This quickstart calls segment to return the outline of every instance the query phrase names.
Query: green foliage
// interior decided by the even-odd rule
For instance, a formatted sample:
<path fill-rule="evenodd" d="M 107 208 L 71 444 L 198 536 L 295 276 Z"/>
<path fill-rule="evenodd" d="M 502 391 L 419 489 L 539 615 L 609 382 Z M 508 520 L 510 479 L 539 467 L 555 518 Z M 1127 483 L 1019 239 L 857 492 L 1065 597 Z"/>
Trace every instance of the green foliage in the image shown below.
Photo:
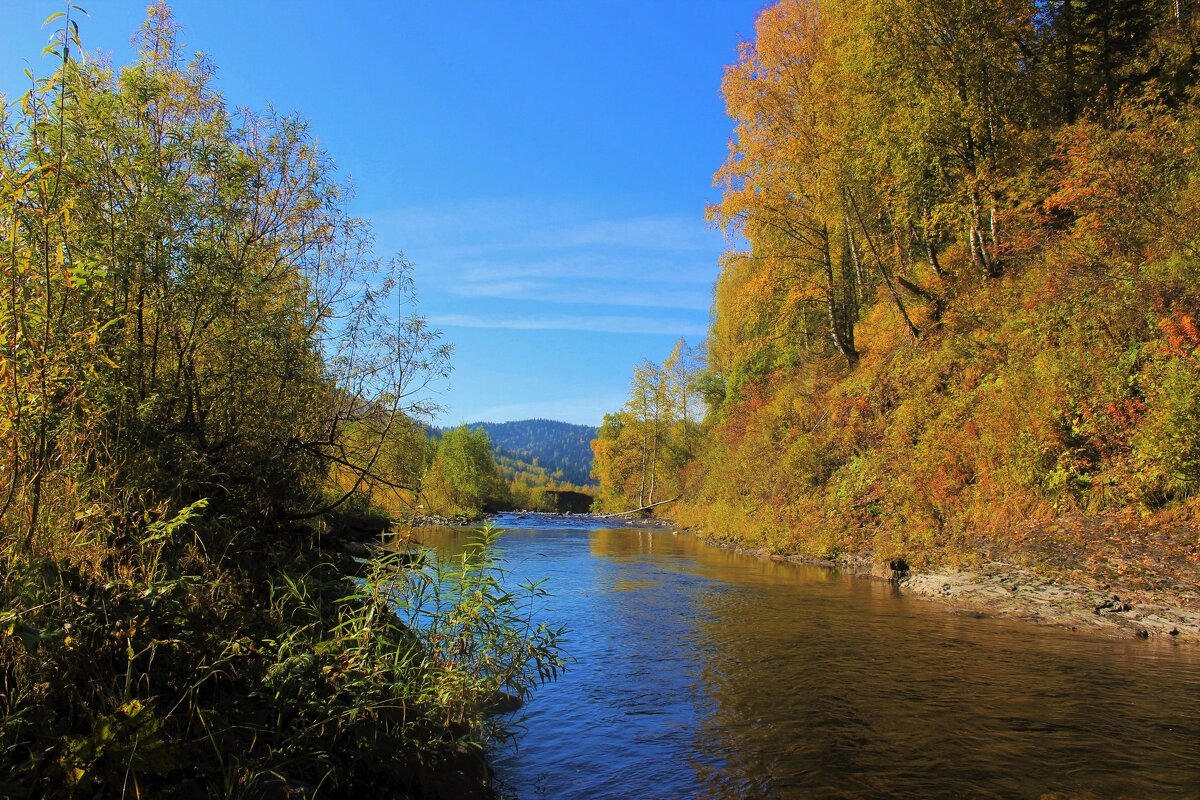
<path fill-rule="evenodd" d="M 475 517 L 485 511 L 507 507 L 511 502 L 507 486 L 501 476 L 492 453 L 490 439 L 482 428 L 468 429 L 465 425 L 443 433 L 438 441 L 437 452 L 423 482 L 422 493 L 429 511 L 445 516 L 461 516 Z"/>
<path fill-rule="evenodd" d="M 457 557 L 437 561 L 431 581 L 388 582 L 389 598 L 421 643 L 426 666 L 426 691 L 431 692 L 450 723 L 477 720 L 479 711 L 497 703 L 503 690 L 524 699 L 539 684 L 556 678 L 566 665 L 559 644 L 567 629 L 533 621 L 539 604 L 548 596 L 543 581 L 529 581 L 511 590 L 505 586 L 503 567 L 492 554 L 501 531 L 487 522 L 480 530 L 478 540 L 472 541 Z"/>
<path fill-rule="evenodd" d="M 12 797 L 93 797 L 135 792 L 161 797 L 259 796 L 273 775 L 340 793 L 387 788 L 405 797 L 437 785 L 437 773 L 465 750 L 475 750 L 504 731 L 489 714 L 503 690 L 522 696 L 564 668 L 560 631 L 534 622 L 531 615 L 546 593 L 538 582 L 510 588 L 492 552 L 499 532 L 490 528 L 459 560 L 441 563 L 408 551 L 381 550 L 363 566 L 364 579 L 349 582 L 339 570 L 301 550 L 270 554 L 257 575 L 243 574 L 239 563 L 218 564 L 194 552 L 203 533 L 177 517 L 159 528 L 174 528 L 170 554 L 183 555 L 184 569 L 166 571 L 157 551 L 124 563 L 125 579 L 100 580 L 59 564 L 16 558 L 5 563 L 0 644 L 0 763 L 11 784 L 0 784 Z"/>
<path fill-rule="evenodd" d="M 92 503 L 128 505 L 114 493 L 151 495 L 183 505 L 199 496 L 269 518 L 319 513 L 313 501 L 335 468 L 354 474 L 343 497 L 376 479 L 382 446 L 397 424 L 428 409 L 419 398 L 422 385 L 445 372 L 447 352 L 417 314 L 401 318 L 390 312 L 413 302 L 407 264 L 401 259 L 382 261 L 371 254 L 371 231 L 345 211 L 346 194 L 302 119 L 230 109 L 212 86 L 212 67 L 202 59 L 186 62 L 168 11 L 156 5 L 139 39 L 140 60 L 120 70 L 64 58 L 58 73 L 32 87 L 0 129 L 0 238 L 5 300 L 0 310 L 1 435 L 9 461 L 0 490 L 8 499 L 6 521 L 13 525 L 16 505 L 25 510 L 24 537 L 30 541 Z"/>
<path fill-rule="evenodd" d="M 505 459 L 523 464 L 522 469 L 541 468 L 554 480 L 577 485 L 588 484 L 592 460 L 590 442 L 595 437 L 596 429 L 590 426 L 578 425 L 543 419 L 532 419 L 501 423 L 470 423 L 467 428 L 483 428 L 491 440 L 497 460 L 503 468 Z"/>
<path fill-rule="evenodd" d="M 1146 501 L 1154 504 L 1185 498 L 1195 494 L 1200 485 L 1200 373 L 1195 363 L 1188 363 L 1180 359 L 1171 359 L 1157 367 L 1148 381 L 1148 399 L 1144 414 L 1132 438 L 1132 456 L 1138 470 L 1139 490 Z"/>

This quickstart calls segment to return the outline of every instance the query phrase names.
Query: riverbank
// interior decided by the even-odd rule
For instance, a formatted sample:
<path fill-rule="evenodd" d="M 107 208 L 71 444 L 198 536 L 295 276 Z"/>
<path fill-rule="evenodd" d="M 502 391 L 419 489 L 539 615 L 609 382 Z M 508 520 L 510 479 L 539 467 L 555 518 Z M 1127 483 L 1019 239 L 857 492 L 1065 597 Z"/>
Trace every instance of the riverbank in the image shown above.
<path fill-rule="evenodd" d="M 1046 578 L 1010 564 L 991 562 L 978 572 L 947 571 L 910 574 L 898 582 L 902 590 L 917 596 L 946 602 L 963 611 L 1012 618 L 1117 637 L 1164 638 L 1200 644 L 1200 611 L 1179 606 L 1161 595 L 1113 587 L 1103 591 Z"/>
<path fill-rule="evenodd" d="M 705 535 L 703 531 L 682 530 L 716 546 L 753 554 L 767 559 L 825 566 L 858 576 L 892 582 L 905 594 L 943 604 L 956 613 L 1017 619 L 1039 624 L 1118 638 L 1138 638 L 1200 643 L 1200 565 L 1195 558 L 1200 545 L 1192 536 L 1193 531 L 1166 527 L 1156 532 L 1159 544 L 1181 539 L 1186 543 L 1182 551 L 1160 546 L 1155 553 L 1174 553 L 1172 558 L 1154 560 L 1146 549 L 1135 546 L 1148 537 L 1123 536 L 1131 522 L 1119 517 L 1067 517 L 1019 532 L 1024 549 L 1011 551 L 1003 559 L 988 551 L 973 565 L 914 569 L 901 559 L 879 564 L 869 553 L 823 558 L 781 553 Z M 1125 544 L 1120 553 L 1080 549 L 1072 545 L 1099 526 L 1111 531 L 1109 538 Z M 1130 566 L 1136 557 L 1139 570 Z"/>

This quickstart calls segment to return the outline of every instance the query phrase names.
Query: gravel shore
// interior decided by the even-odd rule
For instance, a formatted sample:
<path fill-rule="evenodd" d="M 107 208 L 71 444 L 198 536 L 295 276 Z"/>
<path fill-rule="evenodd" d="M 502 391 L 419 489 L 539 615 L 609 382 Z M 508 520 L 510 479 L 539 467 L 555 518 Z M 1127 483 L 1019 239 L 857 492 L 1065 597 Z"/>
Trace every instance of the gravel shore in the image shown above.
<path fill-rule="evenodd" d="M 951 571 L 910 573 L 897 581 L 902 590 L 908 593 L 945 602 L 963 610 L 1121 637 L 1157 638 L 1162 637 L 1195 643 L 1200 642 L 1200 611 L 1179 606 L 1150 592 L 1124 591 L 1118 588 L 1103 591 L 1050 580 L 1013 565 L 991 562 L 978 572 Z"/>

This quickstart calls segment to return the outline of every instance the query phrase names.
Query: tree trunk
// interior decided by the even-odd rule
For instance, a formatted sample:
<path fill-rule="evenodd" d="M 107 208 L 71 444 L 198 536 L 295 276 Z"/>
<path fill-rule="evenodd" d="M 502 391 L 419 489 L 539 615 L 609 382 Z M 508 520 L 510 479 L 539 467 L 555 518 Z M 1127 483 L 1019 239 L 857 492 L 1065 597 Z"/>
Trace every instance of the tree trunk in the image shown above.
<path fill-rule="evenodd" d="M 658 400 L 656 397 L 650 456 L 650 474 L 649 493 L 645 501 L 653 505 L 656 485 L 658 447 L 660 436 L 659 405 Z"/>
<path fill-rule="evenodd" d="M 937 250 L 930 224 L 928 208 L 922 208 L 922 229 L 920 237 L 925 249 L 928 264 L 935 274 L 940 278 L 945 278 L 945 273 L 941 265 L 937 254 Z"/>
<path fill-rule="evenodd" d="M 854 268 L 854 273 L 857 286 L 857 297 L 860 302 L 865 301 L 866 281 L 865 272 L 853 232 L 853 228 L 848 214 L 844 214 L 845 236 Z"/>
<path fill-rule="evenodd" d="M 876 260 L 879 271 L 884 281 L 885 285 L 911 336 L 914 340 L 920 338 L 920 332 L 913 322 L 897 290 L 890 270 L 886 264 L 874 240 L 867 228 L 852 194 L 849 194 L 849 201 L 870 248 Z M 900 257 L 899 245 L 895 242 L 896 256 Z"/>
<path fill-rule="evenodd" d="M 853 336 L 854 330 L 853 321 L 848 321 L 844 301 L 839 303 L 837 282 L 835 277 L 830 250 L 828 229 L 823 225 L 819 234 L 821 238 L 823 264 L 826 281 L 826 299 L 831 338 L 835 347 L 843 356 L 851 368 L 857 365 L 859 356 L 854 344 Z"/>
<path fill-rule="evenodd" d="M 643 505 L 642 507 L 620 512 L 600 514 L 594 515 L 598 518 L 608 518 L 627 515 L 642 512 L 654 507 L 677 501 L 683 496 L 681 494 L 674 497 L 649 504 Z"/>
<path fill-rule="evenodd" d="M 641 469 L 639 492 L 639 503 L 644 505 L 647 473 L 647 457 L 648 453 L 647 428 L 645 416 L 643 414 L 642 423 Z"/>
<path fill-rule="evenodd" d="M 899 275 L 897 281 L 903 288 L 929 302 L 931 306 L 930 322 L 936 325 L 942 321 L 947 304 L 945 298 Z"/>
<path fill-rule="evenodd" d="M 1062 38 L 1065 43 L 1064 60 L 1064 66 L 1066 89 L 1066 119 L 1069 124 L 1074 124 L 1077 120 L 1079 111 L 1078 102 L 1078 92 L 1076 68 L 1076 35 L 1074 17 L 1073 0 L 1062 0 Z"/>

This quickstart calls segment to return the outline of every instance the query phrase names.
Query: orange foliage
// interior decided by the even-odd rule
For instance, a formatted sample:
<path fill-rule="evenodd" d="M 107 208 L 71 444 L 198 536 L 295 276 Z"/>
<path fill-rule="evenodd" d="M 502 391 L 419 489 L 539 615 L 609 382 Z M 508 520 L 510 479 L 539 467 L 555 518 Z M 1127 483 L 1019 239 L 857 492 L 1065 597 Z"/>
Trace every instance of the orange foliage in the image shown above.
<path fill-rule="evenodd" d="M 735 130 L 729 157 L 715 177 L 723 198 L 709 210 L 747 249 L 725 255 L 716 289 L 708 369 L 725 394 L 711 414 L 705 448 L 687 468 L 689 493 L 678 519 L 713 534 L 815 556 L 860 551 L 921 561 L 965 560 L 1022 548 L 1017 531 L 1058 516 L 1172 509 L 1191 515 L 1200 485 L 1200 284 L 1195 266 L 1200 247 L 1200 114 L 1194 97 L 1132 75 L 1123 95 L 1070 98 L 1071 110 L 1052 105 L 1062 79 L 1046 50 L 1031 59 L 1012 44 L 1052 47 L 1039 15 L 1056 13 L 1049 5 L 1011 0 L 966 5 L 950 0 L 784 0 L 765 10 L 722 85 Z"/>

